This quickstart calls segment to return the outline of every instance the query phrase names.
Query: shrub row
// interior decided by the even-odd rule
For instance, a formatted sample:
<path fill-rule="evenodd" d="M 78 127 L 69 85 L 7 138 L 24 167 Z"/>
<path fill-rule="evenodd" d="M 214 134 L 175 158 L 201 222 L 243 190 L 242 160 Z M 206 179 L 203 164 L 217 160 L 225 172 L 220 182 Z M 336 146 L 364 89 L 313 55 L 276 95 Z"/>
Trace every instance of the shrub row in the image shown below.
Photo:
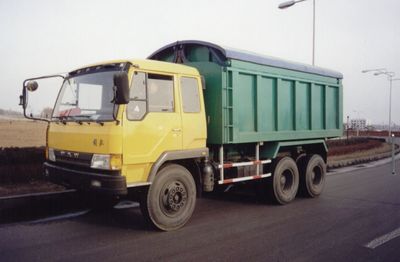
<path fill-rule="evenodd" d="M 18 148 L 10 147 L 12 148 L 0 148 L 0 183 L 4 184 L 15 183 L 21 183 L 28 182 L 32 180 L 37 180 L 43 178 L 42 170 L 42 166 L 45 159 L 45 147 L 40 147 Z"/>
<path fill-rule="evenodd" d="M 362 137 L 355 137 L 357 138 L 345 139 L 330 140 L 327 142 L 329 150 L 328 155 L 330 156 L 347 154 L 355 152 L 363 151 L 379 147 L 385 142 L 385 139 L 381 139 L 381 138 L 374 139 Z"/>

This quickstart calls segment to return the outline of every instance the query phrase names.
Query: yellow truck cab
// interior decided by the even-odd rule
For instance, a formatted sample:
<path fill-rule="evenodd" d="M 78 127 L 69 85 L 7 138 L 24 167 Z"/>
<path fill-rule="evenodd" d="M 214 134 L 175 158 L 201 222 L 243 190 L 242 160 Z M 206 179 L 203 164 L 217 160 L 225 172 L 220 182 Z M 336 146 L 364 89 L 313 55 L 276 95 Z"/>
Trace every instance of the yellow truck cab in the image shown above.
<path fill-rule="evenodd" d="M 189 219 L 195 205 L 196 191 L 195 181 L 187 169 L 195 169 L 198 161 L 208 156 L 206 145 L 206 124 L 201 77 L 196 69 L 188 66 L 149 60 L 134 60 L 132 61 L 115 61 L 91 65 L 72 71 L 65 77 L 57 99 L 47 133 L 47 160 L 44 164 L 44 172 L 52 181 L 85 191 L 94 191 L 107 194 L 111 197 L 127 195 L 129 188 L 148 186 L 159 181 L 154 181 L 155 175 L 161 173 L 160 179 L 172 172 L 175 175 L 166 177 L 160 186 L 150 188 L 149 195 L 158 194 L 148 199 L 144 197 L 142 210 L 156 205 L 149 201 L 159 200 L 161 190 L 164 201 L 163 209 L 154 212 L 164 212 L 164 221 L 157 221 L 153 213 L 145 211 L 148 217 L 160 228 L 168 230 L 177 228 Z M 174 224 L 169 221 L 184 211 L 185 221 L 179 220 Z M 30 91 L 36 83 L 29 79 L 24 85 Z M 129 86 L 118 94 L 121 83 Z M 116 101 L 125 95 L 125 101 Z"/>

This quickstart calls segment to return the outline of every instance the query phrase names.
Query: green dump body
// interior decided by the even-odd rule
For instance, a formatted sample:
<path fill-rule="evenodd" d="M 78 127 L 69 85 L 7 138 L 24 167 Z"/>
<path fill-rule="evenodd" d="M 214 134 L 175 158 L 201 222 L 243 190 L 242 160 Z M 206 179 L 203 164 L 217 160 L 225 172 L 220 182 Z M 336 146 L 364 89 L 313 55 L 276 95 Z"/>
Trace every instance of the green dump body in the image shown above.
<path fill-rule="evenodd" d="M 240 51 L 224 48 L 210 43 L 199 41 L 181 41 L 165 46 L 154 53 L 148 58 L 158 60 L 185 64 L 197 68 L 205 79 L 205 88 L 204 93 L 207 119 L 208 143 L 218 145 L 263 142 L 320 139 L 342 136 L 342 103 L 343 99 L 342 74 L 329 70 Z"/>

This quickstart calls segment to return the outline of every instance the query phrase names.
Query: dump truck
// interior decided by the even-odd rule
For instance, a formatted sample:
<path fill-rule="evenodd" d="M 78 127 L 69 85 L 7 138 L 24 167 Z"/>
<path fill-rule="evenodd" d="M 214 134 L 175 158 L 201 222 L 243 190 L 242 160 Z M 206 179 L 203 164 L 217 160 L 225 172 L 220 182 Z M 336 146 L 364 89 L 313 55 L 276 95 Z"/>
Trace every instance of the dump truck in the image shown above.
<path fill-rule="evenodd" d="M 174 42 L 159 49 L 144 60 L 124 60 L 104 62 L 86 66 L 72 71 L 65 75 L 48 76 L 24 80 L 20 102 L 27 118 L 39 119 L 26 112 L 29 94 L 39 88 L 38 81 L 44 78 L 61 77 L 63 82 L 48 125 L 44 174 L 52 181 L 94 196 L 100 206 L 109 204 L 104 197 L 114 200 L 137 195 L 143 215 L 155 227 L 163 231 L 175 230 L 185 225 L 193 214 L 197 198 L 204 192 L 209 192 L 240 183 L 255 183 L 258 194 L 267 195 L 277 203 L 283 205 L 292 202 L 299 193 L 315 198 L 322 193 L 325 183 L 327 152 L 326 139 L 342 136 L 342 74 L 334 71 L 224 47 L 208 42 L 191 40 Z"/>

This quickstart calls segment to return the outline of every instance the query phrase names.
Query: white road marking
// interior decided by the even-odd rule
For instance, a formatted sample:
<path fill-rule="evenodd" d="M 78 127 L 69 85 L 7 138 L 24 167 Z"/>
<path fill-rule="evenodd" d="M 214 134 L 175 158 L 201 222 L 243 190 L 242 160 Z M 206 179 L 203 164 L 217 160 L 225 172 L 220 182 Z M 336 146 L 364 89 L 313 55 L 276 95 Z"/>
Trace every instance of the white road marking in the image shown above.
<path fill-rule="evenodd" d="M 30 221 L 27 223 L 31 224 L 35 224 L 49 222 L 66 219 L 75 217 L 83 215 L 89 212 L 91 210 L 83 210 L 83 211 L 71 213 L 69 213 L 57 216 L 47 217 L 47 218 Z"/>
<path fill-rule="evenodd" d="M 389 241 L 400 236 L 400 228 L 397 229 L 373 240 L 364 246 L 371 249 L 374 249 L 379 246 L 384 244 Z"/>
<path fill-rule="evenodd" d="M 135 208 L 140 206 L 139 203 L 131 201 L 122 201 L 120 202 L 116 205 L 113 207 L 116 209 L 122 209 Z"/>

